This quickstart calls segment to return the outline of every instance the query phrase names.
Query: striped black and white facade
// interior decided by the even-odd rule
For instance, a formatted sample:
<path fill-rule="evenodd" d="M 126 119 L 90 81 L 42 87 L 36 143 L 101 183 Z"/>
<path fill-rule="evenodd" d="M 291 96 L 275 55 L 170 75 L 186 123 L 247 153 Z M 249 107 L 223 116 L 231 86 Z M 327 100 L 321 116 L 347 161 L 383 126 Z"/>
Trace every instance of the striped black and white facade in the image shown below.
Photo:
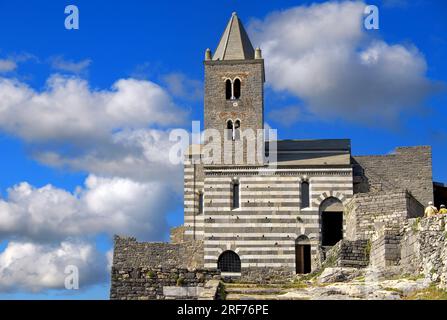
<path fill-rule="evenodd" d="M 353 191 L 352 170 L 349 166 L 345 167 L 306 168 L 300 167 L 280 168 L 270 175 L 260 174 L 258 168 L 243 167 L 237 168 L 204 168 L 203 181 L 196 181 L 196 191 L 195 196 L 191 187 L 194 183 L 193 168 L 186 164 L 185 179 L 185 220 L 186 234 L 204 240 L 204 266 L 208 268 L 216 268 L 219 255 L 228 249 L 240 255 L 242 268 L 255 267 L 281 267 L 295 270 L 297 239 L 307 239 L 306 243 L 311 245 L 311 253 L 313 262 L 318 256 L 321 245 L 321 218 L 325 208 L 324 203 L 337 198 L 342 204 L 351 198 Z M 310 190 L 310 207 L 301 208 L 301 185 L 304 180 L 309 182 Z M 232 186 L 235 181 L 240 185 L 240 208 L 232 209 Z M 198 206 L 199 191 L 204 193 L 204 212 L 199 215 Z"/>

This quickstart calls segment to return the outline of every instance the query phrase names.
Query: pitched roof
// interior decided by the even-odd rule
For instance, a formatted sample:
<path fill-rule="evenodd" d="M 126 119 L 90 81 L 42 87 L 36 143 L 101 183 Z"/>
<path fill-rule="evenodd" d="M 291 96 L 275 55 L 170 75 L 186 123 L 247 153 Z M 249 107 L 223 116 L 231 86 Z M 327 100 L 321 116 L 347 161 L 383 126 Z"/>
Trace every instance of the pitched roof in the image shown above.
<path fill-rule="evenodd" d="M 241 21 L 234 11 L 221 38 L 218 46 L 213 56 L 212 60 L 235 60 L 254 59 L 254 50 L 249 38 L 243 26 Z"/>

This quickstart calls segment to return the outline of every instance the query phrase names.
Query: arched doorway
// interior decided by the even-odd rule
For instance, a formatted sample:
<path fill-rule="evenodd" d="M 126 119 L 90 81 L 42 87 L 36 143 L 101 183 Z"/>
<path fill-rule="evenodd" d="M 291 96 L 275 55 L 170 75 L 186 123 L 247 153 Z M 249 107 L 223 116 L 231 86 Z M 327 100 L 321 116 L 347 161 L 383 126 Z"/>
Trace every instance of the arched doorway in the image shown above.
<path fill-rule="evenodd" d="M 344 210 L 342 202 L 338 199 L 334 197 L 330 197 L 323 201 L 320 207 L 321 226 L 322 246 L 333 246 L 343 238 L 343 212 Z"/>
<path fill-rule="evenodd" d="M 228 251 L 225 251 L 219 256 L 217 265 L 218 264 L 217 268 L 222 272 L 234 273 L 238 273 L 241 272 L 241 261 L 238 255 L 234 252 L 230 250 L 226 250 Z"/>
<path fill-rule="evenodd" d="M 296 239 L 295 246 L 295 251 L 296 261 L 295 259 L 296 273 L 299 274 L 305 274 L 311 272 L 311 246 L 308 238 L 304 234 Z"/>

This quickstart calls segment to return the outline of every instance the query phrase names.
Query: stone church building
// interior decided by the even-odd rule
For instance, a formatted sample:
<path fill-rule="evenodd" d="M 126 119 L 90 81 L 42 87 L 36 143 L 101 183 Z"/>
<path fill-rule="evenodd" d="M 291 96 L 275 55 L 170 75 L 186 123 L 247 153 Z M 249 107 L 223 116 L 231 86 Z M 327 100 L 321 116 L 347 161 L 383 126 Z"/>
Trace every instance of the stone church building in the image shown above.
<path fill-rule="evenodd" d="M 137 272 L 136 277 L 156 267 L 159 273 L 166 268 L 197 270 L 207 270 L 212 274 L 249 279 L 257 279 L 274 274 L 285 276 L 298 273 L 308 273 L 321 267 L 328 251 L 336 244 L 347 243 L 346 265 L 366 266 L 362 255 L 374 234 L 380 226 L 399 227 L 408 219 L 423 216 L 424 205 L 435 198 L 432 171 L 431 147 L 427 146 L 399 147 L 392 154 L 372 156 L 356 156 L 351 154 L 351 141 L 347 139 L 327 139 L 323 140 L 277 140 L 274 151 L 276 160 L 272 169 L 264 163 L 248 163 L 247 150 L 239 163 L 226 164 L 223 153 L 218 161 L 207 164 L 200 160 L 205 150 L 199 145 L 192 145 L 185 154 L 184 171 L 184 225 L 172 230 L 171 243 L 141 243 L 132 238 L 116 237 L 112 278 L 112 298 L 120 298 L 118 279 L 120 274 Z M 262 132 L 264 125 L 264 85 L 266 76 L 261 50 L 254 48 L 238 16 L 233 13 L 215 51 L 207 50 L 205 54 L 204 128 L 217 130 L 223 138 L 220 142 L 223 151 L 225 143 L 235 143 L 245 138 L 240 135 L 246 129 Z M 441 184 L 436 184 L 440 194 L 446 190 Z M 269 148 L 268 141 L 262 147 Z"/>

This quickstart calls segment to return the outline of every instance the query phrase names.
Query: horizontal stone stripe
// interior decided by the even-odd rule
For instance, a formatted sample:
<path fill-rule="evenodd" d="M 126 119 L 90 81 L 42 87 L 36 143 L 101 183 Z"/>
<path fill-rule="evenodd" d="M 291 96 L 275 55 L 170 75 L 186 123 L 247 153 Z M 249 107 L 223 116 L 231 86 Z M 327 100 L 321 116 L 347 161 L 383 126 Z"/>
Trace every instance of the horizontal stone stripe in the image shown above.
<path fill-rule="evenodd" d="M 241 263 L 241 267 L 243 268 L 258 267 L 289 267 L 293 268 L 295 267 L 295 263 Z M 211 262 L 209 263 L 205 263 L 204 266 L 206 268 L 212 268 L 216 269 L 217 267 L 217 262 L 213 263 Z"/>
<path fill-rule="evenodd" d="M 248 200 L 246 201 L 241 201 L 240 208 L 256 208 L 256 210 L 260 209 L 264 209 L 277 210 L 281 208 L 286 208 L 284 207 L 290 208 L 289 210 L 294 207 L 297 208 L 299 203 L 293 201 L 273 202 L 268 203 L 258 202 Z M 227 200 L 227 201 L 218 202 L 210 201 L 212 202 L 206 201 L 205 206 L 211 210 L 219 208 L 230 210 L 231 206 L 231 201 Z"/>
<path fill-rule="evenodd" d="M 296 229 L 302 225 L 296 222 L 294 223 L 240 223 L 237 221 L 233 221 L 229 223 L 216 223 L 204 222 L 202 221 L 200 226 L 206 226 L 208 232 L 214 232 L 210 229 L 216 228 L 220 228 L 224 229 L 229 232 L 243 232 L 244 230 L 239 231 L 241 227 L 247 229 L 254 228 L 259 229 L 260 233 L 262 228 L 277 228 L 289 228 Z M 307 227 L 318 227 L 318 224 L 316 225 L 307 224 Z M 185 227 L 191 225 L 190 223 L 185 223 Z M 230 231 L 237 228 L 239 230 Z M 199 221 L 195 222 L 198 223 Z"/>
<path fill-rule="evenodd" d="M 301 224 L 291 223 L 290 224 L 282 223 L 274 224 L 276 223 L 257 224 L 254 227 L 253 224 L 239 224 L 235 223 L 221 224 L 215 224 L 205 223 L 201 221 L 185 223 L 184 226 L 187 227 L 191 227 L 196 226 L 196 228 L 201 228 L 206 230 L 207 234 L 212 235 L 214 234 L 214 230 L 217 229 L 224 231 L 238 233 L 238 234 L 251 231 L 249 229 L 256 229 L 256 231 L 263 232 L 266 234 L 273 231 L 276 232 L 295 232 L 301 228 L 305 228 L 309 232 L 319 232 L 320 228 L 320 224 L 318 223 L 311 224 L 311 223 L 306 224 L 302 223 Z M 344 232 L 347 229 L 343 228 Z"/>
<path fill-rule="evenodd" d="M 185 235 L 192 235 L 194 234 L 194 230 L 186 230 L 185 233 Z M 204 235 L 204 231 L 202 230 L 195 230 L 195 233 L 198 235 Z"/>
<path fill-rule="evenodd" d="M 341 167 L 335 168 L 327 168 L 329 167 L 323 168 L 261 168 L 239 167 L 229 166 L 225 168 L 219 167 L 221 168 L 213 168 L 209 167 L 205 168 L 205 173 L 218 173 L 241 172 L 247 172 L 247 173 L 251 172 L 257 174 L 261 172 L 265 173 L 262 177 L 269 176 L 269 173 L 275 172 L 288 173 L 288 172 L 293 173 L 317 173 L 322 172 L 331 173 L 348 173 L 352 172 L 352 167 L 340 168 Z M 220 178 L 214 177 L 212 179 L 218 179 Z"/>
<path fill-rule="evenodd" d="M 269 247 L 261 246 L 263 247 L 248 246 L 250 247 L 238 247 L 238 252 L 249 252 L 253 254 L 255 253 L 253 252 L 264 252 L 262 253 L 270 252 L 274 252 L 275 254 L 281 251 L 282 252 L 284 253 L 289 252 L 295 252 L 295 246 L 290 246 L 289 244 L 286 248 L 285 246 L 281 247 L 274 245 L 273 245 Z M 204 250 L 206 252 L 218 252 L 227 250 L 226 248 L 214 247 L 205 247 Z"/>
<path fill-rule="evenodd" d="M 238 179 L 241 184 L 249 184 L 253 185 L 262 184 L 282 184 L 299 185 L 302 181 L 299 177 L 295 176 L 287 177 L 252 177 L 242 176 Z M 311 183 L 332 183 L 336 184 L 341 183 L 352 183 L 353 179 L 351 175 L 343 175 L 338 177 L 333 175 L 326 176 L 320 176 L 310 177 L 308 181 Z M 226 184 L 232 181 L 232 177 L 227 177 L 216 179 L 213 177 L 206 176 L 204 180 L 208 182 L 217 185 L 222 184 Z"/>
<path fill-rule="evenodd" d="M 205 247 L 216 246 L 225 246 L 230 243 L 237 247 L 241 247 L 245 245 L 263 245 L 268 246 L 268 245 L 272 246 L 276 244 L 281 245 L 294 245 L 295 243 L 295 239 L 279 239 L 281 240 L 275 239 L 271 240 L 259 238 L 256 238 L 256 240 L 250 240 L 234 239 L 230 241 L 226 240 L 228 239 L 223 240 L 217 239 L 205 239 Z"/>
<path fill-rule="evenodd" d="M 210 219 L 207 217 L 201 219 L 207 223 L 251 223 L 282 223 L 286 224 L 295 223 L 310 223 L 317 222 L 317 219 L 311 219 L 298 222 L 296 218 L 292 217 L 282 218 L 268 218 L 266 219 L 260 216 L 252 218 L 245 218 L 247 217 L 237 219 L 236 217 L 226 218 L 220 219 L 218 218 Z M 194 217 L 189 216 L 184 218 L 184 223 L 190 223 L 195 220 Z"/>
<path fill-rule="evenodd" d="M 295 233 L 300 230 L 300 226 L 295 225 L 285 226 L 239 226 L 236 225 L 232 226 L 228 225 L 224 226 L 214 226 L 208 224 L 204 226 L 207 236 L 212 236 L 216 237 L 220 236 L 214 233 L 220 231 L 227 233 L 231 233 L 234 234 L 234 237 L 250 237 L 252 232 L 256 232 L 261 234 L 259 237 L 263 235 L 266 237 L 273 233 L 284 233 L 282 234 L 291 233 Z M 314 225 L 313 228 L 317 228 Z"/>
<path fill-rule="evenodd" d="M 242 254 L 238 254 L 239 256 L 244 262 L 268 260 L 272 260 L 289 262 L 295 260 L 295 254 L 268 254 L 254 255 Z M 204 258 L 205 261 L 214 261 L 218 259 L 218 256 L 214 255 L 205 255 Z"/>
<path fill-rule="evenodd" d="M 206 214 L 205 220 L 206 218 L 208 221 L 211 217 L 211 220 L 226 220 L 230 221 L 235 220 L 239 217 L 239 220 L 254 220 L 259 221 L 263 220 L 265 223 L 265 220 L 274 221 L 276 220 L 281 221 L 291 221 L 296 222 L 296 218 L 297 216 L 295 213 L 286 215 L 279 215 L 251 214 L 253 215 L 245 214 L 239 214 L 235 213 L 237 214 L 216 215 L 212 215 Z M 188 217 L 188 219 L 193 219 L 190 217 Z M 307 218 L 310 219 L 312 218 Z"/>
<path fill-rule="evenodd" d="M 256 199 L 248 197 L 245 197 L 239 200 L 244 203 L 254 203 L 258 204 L 262 203 L 266 204 L 267 207 L 269 203 L 279 203 L 283 204 L 284 203 L 288 203 L 294 205 L 298 205 L 299 203 L 299 199 L 291 198 L 268 198 L 266 195 L 262 198 L 260 197 Z M 205 202 L 206 204 L 211 203 L 215 204 L 220 203 L 227 203 L 231 202 L 231 199 L 227 198 L 216 198 L 210 199 L 210 197 L 206 197 Z M 191 203 L 192 205 L 192 200 Z"/>
<path fill-rule="evenodd" d="M 261 232 L 248 232 L 241 234 L 237 234 L 233 232 L 216 232 L 212 234 L 214 238 L 223 237 L 232 237 L 237 238 L 238 235 L 240 239 L 252 237 L 257 238 L 262 238 L 269 239 L 273 240 L 276 239 L 280 240 L 289 237 L 295 237 L 297 233 L 287 232 L 282 232 L 278 233 L 274 232 L 269 232 L 268 234 Z M 209 236 L 210 238 L 211 234 L 207 234 L 208 238 Z"/>
<path fill-rule="evenodd" d="M 225 207 L 218 206 L 210 207 L 207 205 L 205 206 L 209 208 L 205 210 L 207 213 L 214 214 L 219 214 L 220 212 L 225 213 L 231 212 L 235 214 L 237 213 L 235 212 L 248 212 L 252 213 L 263 212 L 284 212 L 284 211 L 297 213 L 298 211 L 299 213 L 299 208 L 296 207 L 298 206 L 284 207 L 277 207 L 273 208 L 265 207 L 261 207 L 254 209 L 253 208 L 255 207 L 248 207 L 242 206 L 238 209 L 230 210 L 229 206 Z M 315 210 L 313 210 L 317 212 L 319 211 Z M 258 213 L 261 214 L 263 213 Z"/>
<path fill-rule="evenodd" d="M 290 190 L 283 190 L 285 191 L 278 190 L 272 191 L 274 190 L 255 191 L 251 189 L 240 190 L 240 195 L 244 197 L 252 197 L 259 198 L 269 196 L 274 198 L 277 197 L 290 197 L 299 198 L 301 194 L 295 190 L 293 192 Z M 231 197 L 233 193 L 231 190 L 219 191 L 213 191 L 205 190 L 205 195 L 209 198 L 220 198 Z M 209 190 L 214 190 L 213 188 Z"/>

